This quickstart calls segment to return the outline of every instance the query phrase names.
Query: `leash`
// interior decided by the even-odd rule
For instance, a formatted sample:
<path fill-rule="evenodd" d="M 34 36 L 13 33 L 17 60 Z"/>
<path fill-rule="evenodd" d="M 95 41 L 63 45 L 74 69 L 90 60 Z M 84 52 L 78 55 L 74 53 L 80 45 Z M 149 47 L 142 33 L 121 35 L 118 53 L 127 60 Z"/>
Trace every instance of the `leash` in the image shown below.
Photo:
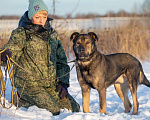
<path fill-rule="evenodd" d="M 4 77 L 2 73 L 2 71 L 0 68 L 0 75 L 1 89 L 0 98 L 0 102 L 1 102 L 1 98 L 3 94 L 3 90 L 4 92 L 4 99 L 5 97 L 5 92 L 6 88 L 5 88 L 7 76 L 6 77 L 7 73 L 7 69 L 8 71 L 12 87 L 11 97 L 12 101 L 12 103 L 10 107 L 8 108 L 11 108 L 13 104 L 13 95 L 14 91 L 17 98 L 17 104 L 16 109 L 18 109 L 19 100 L 20 100 L 24 90 L 25 86 L 27 80 L 25 80 L 24 85 L 21 92 L 20 96 L 18 97 L 17 91 L 14 85 L 13 69 L 12 68 L 11 61 L 17 66 L 24 71 L 33 77 L 38 78 L 27 71 L 22 67 L 15 62 L 11 57 L 10 59 L 8 55 L 6 55 L 7 59 L 7 68 L 5 72 L 6 73 L 5 75 L 5 79 L 4 81 Z M 57 77 L 53 79 L 52 80 L 61 78 L 65 76 L 70 73 L 75 65 L 74 63 L 73 65 L 69 72 L 59 77 Z M 37 80 L 35 81 L 31 81 L 33 82 L 42 81 L 40 80 L 45 80 L 45 78 L 44 79 Z M 3 104 L 1 103 L 3 107 L 6 108 L 5 106 L 5 102 L 4 100 Z M 6 49 L 5 49 L 1 51 L 0 50 L 0 54 L 4 52 Z M 73 60 L 67 63 L 76 62 L 76 60 L 75 60 Z M 48 76 L 48 77 L 45 77 L 50 79 L 49 77 L 50 77 L 52 76 Z M 0 67 L 1 65 L 1 59 L 0 61 Z"/>
<path fill-rule="evenodd" d="M 0 71 L 0 79 L 1 87 L 0 98 L 0 102 L 2 106 L 2 107 L 9 109 L 13 106 L 14 92 L 17 99 L 16 109 L 14 114 L 9 114 L 7 115 L 11 115 L 19 117 L 23 117 L 24 116 L 20 116 L 15 114 L 17 109 L 18 109 L 19 102 L 23 93 L 26 83 L 26 81 L 25 79 L 24 85 L 21 92 L 20 96 L 18 98 L 18 94 L 16 89 L 14 85 L 14 79 L 13 74 L 14 76 L 12 67 L 11 62 L 12 62 L 21 69 L 28 73 L 29 74 L 33 76 L 32 74 L 27 71 L 22 67 L 15 62 L 11 57 L 10 59 L 8 55 L 6 55 L 7 59 L 7 68 L 5 70 L 5 81 L 4 78 L 1 68 Z M 11 106 L 8 107 L 8 108 L 5 106 L 5 94 L 4 96 L 4 101 L 2 105 L 1 100 L 1 98 L 3 94 L 3 90 L 4 91 L 4 95 L 5 93 L 6 88 L 5 88 L 7 77 L 7 69 L 8 71 L 11 83 L 12 88 L 11 95 L 11 102 L 12 100 Z M 76 60 L 77 59 L 73 60 L 66 63 L 70 63 L 75 62 L 68 73 L 67 73 L 62 76 L 55 78 L 56 79 L 60 78 L 65 76 L 71 72 L 74 66 L 76 66 Z M 73 97 L 75 99 L 80 92 L 81 90 Z M 0 51 L 0 54 L 5 51 L 5 49 L 2 51 Z M 0 113 L 4 114 L 6 114 L 1 111 Z M 1 65 L 1 59 L 0 60 L 0 67 Z M 25 117 L 23 118 L 27 118 L 29 117 Z M 1 57 L 1 54 L 0 56 Z"/>
<path fill-rule="evenodd" d="M 76 62 L 77 60 L 76 59 L 68 62 L 66 63 Z"/>
<path fill-rule="evenodd" d="M 3 107 L 6 108 L 5 103 L 5 94 L 6 88 L 5 85 L 6 87 L 7 75 L 7 70 L 10 78 L 12 89 L 11 93 L 11 97 L 12 103 L 10 107 L 8 107 L 8 109 L 12 107 L 13 103 L 13 93 L 15 92 L 17 100 L 17 104 L 18 102 L 18 97 L 16 89 L 14 85 L 14 80 L 12 66 L 9 58 L 8 55 L 6 55 L 7 59 L 7 68 L 5 70 L 5 79 L 4 81 L 4 76 L 2 74 L 2 70 L 0 69 L 1 78 L 0 76 L 1 88 L 0 99 L 0 103 L 1 102 L 1 98 L 3 94 L 3 90 L 4 92 L 4 99 L 3 103 L 1 103 Z M 18 103 L 16 107 L 18 110 Z"/>
<path fill-rule="evenodd" d="M 33 75 L 27 71 L 22 67 L 15 62 L 11 57 L 10 59 L 14 64 L 27 73 L 31 76 L 37 79 L 37 80 L 31 82 L 43 81 L 42 80 L 50 79 L 51 76 L 48 76 L 42 79 L 40 78 L 36 78 L 38 77 Z M 61 78 L 69 74 L 72 70 L 75 65 L 74 63 L 73 65 L 68 73 L 65 74 L 59 77 L 52 79 L 52 80 Z M 74 60 L 69 62 L 67 63 L 70 63 L 76 61 Z"/>
<path fill-rule="evenodd" d="M 77 97 L 81 90 L 77 91 L 79 92 L 74 96 L 74 99 Z"/>
<path fill-rule="evenodd" d="M 43 81 L 42 80 L 50 79 L 51 77 L 52 76 L 47 76 L 44 78 L 43 79 L 39 78 L 36 76 L 32 74 L 19 65 L 11 58 L 6 57 L 8 58 L 7 59 L 12 61 L 12 63 L 13 63 L 21 69 L 27 73 L 31 76 L 37 79 L 34 81 L 31 82 Z M 59 77 L 52 79 L 52 80 L 61 78 L 69 74 L 72 70 L 75 65 L 74 63 L 73 65 L 69 72 Z M 76 60 L 73 60 L 66 63 L 76 62 Z M 0 51 L 0 54 L 6 50 L 5 48 L 3 51 Z M 9 61 L 10 65 L 11 65 L 11 64 Z"/>

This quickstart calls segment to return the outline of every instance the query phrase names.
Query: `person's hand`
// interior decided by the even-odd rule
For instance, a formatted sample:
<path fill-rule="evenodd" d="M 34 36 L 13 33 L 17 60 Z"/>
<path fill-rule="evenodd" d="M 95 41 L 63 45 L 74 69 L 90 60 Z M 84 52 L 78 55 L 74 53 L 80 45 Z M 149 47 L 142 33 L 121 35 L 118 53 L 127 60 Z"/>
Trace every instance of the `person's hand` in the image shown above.
<path fill-rule="evenodd" d="M 12 57 L 12 52 L 8 49 L 6 50 L 2 53 L 1 54 L 1 61 L 5 62 L 6 60 L 7 62 L 7 58 L 6 55 L 8 55 L 8 57 Z"/>
<path fill-rule="evenodd" d="M 67 87 L 64 83 L 60 82 L 59 82 L 57 86 L 57 92 L 59 92 L 59 95 L 60 99 L 63 99 L 64 97 L 68 98 L 68 92 Z"/>

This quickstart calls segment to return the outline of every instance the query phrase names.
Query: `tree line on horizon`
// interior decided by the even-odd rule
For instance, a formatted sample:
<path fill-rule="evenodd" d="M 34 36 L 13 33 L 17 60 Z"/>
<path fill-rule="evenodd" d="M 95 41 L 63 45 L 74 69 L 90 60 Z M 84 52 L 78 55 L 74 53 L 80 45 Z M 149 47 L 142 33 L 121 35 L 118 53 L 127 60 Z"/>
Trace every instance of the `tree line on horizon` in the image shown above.
<path fill-rule="evenodd" d="M 70 14 L 66 15 L 67 16 L 62 16 L 49 14 L 48 17 L 55 19 L 91 19 L 97 17 L 144 17 L 142 16 L 146 17 L 150 17 L 150 15 L 144 14 L 130 13 L 127 12 L 123 10 L 122 10 L 117 13 L 112 12 L 114 11 L 107 12 L 107 13 L 103 15 L 92 13 L 83 14 L 81 13 L 76 14 L 74 17 Z M 22 16 L 12 15 L 2 15 L 4 16 L 0 16 L 0 19 L 20 19 L 21 17 Z"/>
<path fill-rule="evenodd" d="M 136 4 L 133 9 L 134 9 L 133 12 L 130 13 L 124 10 L 120 10 L 120 11 L 116 13 L 112 11 L 110 11 L 103 15 L 94 13 L 89 13 L 85 14 L 81 13 L 78 13 L 74 16 L 72 16 L 72 13 L 68 14 L 64 16 L 55 15 L 51 14 L 48 15 L 48 17 L 55 19 L 91 19 L 97 17 L 150 17 L 150 0 L 145 0 L 140 8 L 137 8 Z M 0 19 L 20 19 L 21 17 L 22 16 L 12 15 L 2 15 L 4 16 L 0 16 Z"/>

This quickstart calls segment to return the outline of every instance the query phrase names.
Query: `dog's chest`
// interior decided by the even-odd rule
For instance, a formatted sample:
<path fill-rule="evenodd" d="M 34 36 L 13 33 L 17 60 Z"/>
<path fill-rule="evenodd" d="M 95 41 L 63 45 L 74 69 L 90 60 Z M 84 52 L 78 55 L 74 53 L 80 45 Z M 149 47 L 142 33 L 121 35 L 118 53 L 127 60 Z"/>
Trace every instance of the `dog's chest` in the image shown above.
<path fill-rule="evenodd" d="M 93 83 L 91 82 L 95 79 L 96 75 L 95 76 L 96 71 L 95 71 L 97 68 L 98 67 L 93 64 L 86 64 L 88 65 L 83 64 L 79 64 L 80 71 L 83 78 L 83 79 L 89 83 Z"/>
<path fill-rule="evenodd" d="M 89 70 L 83 70 L 82 73 L 82 75 L 85 81 L 89 82 L 87 83 L 92 83 L 93 79 L 94 75 L 93 77 L 93 72 Z"/>
<path fill-rule="evenodd" d="M 82 76 L 84 80 L 85 80 L 89 87 L 94 88 L 92 89 L 96 89 L 96 87 L 94 85 L 95 80 L 96 80 L 94 76 L 92 76 L 94 75 L 89 72 L 91 71 L 83 71 L 82 74 L 84 76 Z"/>
<path fill-rule="evenodd" d="M 82 71 L 83 77 L 85 77 L 85 78 L 89 76 L 90 76 L 89 71 L 84 71 L 86 70 Z"/>

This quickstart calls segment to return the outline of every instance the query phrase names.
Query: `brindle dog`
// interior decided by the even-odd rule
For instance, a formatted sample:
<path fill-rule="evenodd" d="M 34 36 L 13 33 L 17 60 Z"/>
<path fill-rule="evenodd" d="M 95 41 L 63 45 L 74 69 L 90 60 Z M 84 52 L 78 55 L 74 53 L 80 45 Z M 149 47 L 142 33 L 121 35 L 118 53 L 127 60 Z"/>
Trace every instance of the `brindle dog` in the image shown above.
<path fill-rule="evenodd" d="M 143 84 L 149 87 L 150 87 L 150 83 L 144 74 L 141 64 L 136 58 L 131 55 L 127 53 L 118 53 L 114 54 L 106 55 L 103 54 L 98 51 L 95 43 L 98 39 L 97 35 L 95 33 L 91 32 L 87 34 L 80 34 L 76 32 L 71 35 L 70 40 L 74 41 L 73 42 L 73 48 L 77 61 L 77 68 L 76 66 L 77 73 L 77 77 L 82 90 L 83 102 L 83 112 L 89 112 L 90 91 L 91 87 L 97 90 L 99 94 L 100 108 L 100 112 L 106 114 L 106 90 L 110 85 L 114 84 L 116 90 L 119 97 L 120 97 L 124 104 L 125 110 L 126 113 L 131 111 L 132 106 L 128 97 L 128 90 L 130 89 L 132 95 L 133 101 L 133 113 L 131 114 L 137 114 L 139 105 L 137 98 L 137 88 L 138 84 Z"/>

